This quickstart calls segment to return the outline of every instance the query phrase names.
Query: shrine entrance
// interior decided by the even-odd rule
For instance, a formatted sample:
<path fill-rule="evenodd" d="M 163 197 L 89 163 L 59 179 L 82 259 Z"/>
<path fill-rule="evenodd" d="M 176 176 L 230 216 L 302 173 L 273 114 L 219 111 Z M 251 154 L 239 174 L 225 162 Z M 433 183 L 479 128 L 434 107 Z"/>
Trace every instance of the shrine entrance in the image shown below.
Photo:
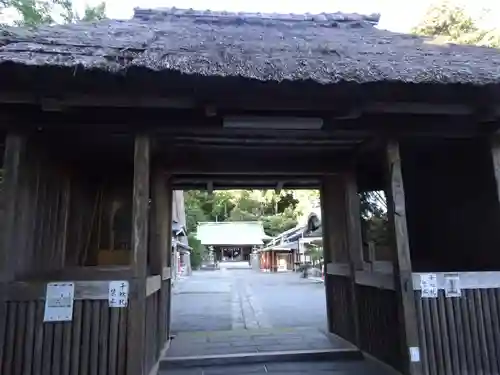
<path fill-rule="evenodd" d="M 142 375 L 156 372 L 169 344 L 172 261 L 172 190 L 232 188 L 321 188 L 328 332 L 351 343 L 363 354 L 407 375 L 496 373 L 500 368 L 499 272 L 500 222 L 499 188 L 500 170 L 499 50 L 451 45 L 437 46 L 415 36 L 393 34 L 373 28 L 374 18 L 348 15 L 258 15 L 138 9 L 132 20 L 23 29 L 7 28 L 0 35 L 0 121 L 4 150 L 2 182 L 0 276 L 0 372 L 4 374 L 77 374 Z M 359 192 L 384 191 L 387 198 L 387 243 L 374 251 L 362 239 Z"/>

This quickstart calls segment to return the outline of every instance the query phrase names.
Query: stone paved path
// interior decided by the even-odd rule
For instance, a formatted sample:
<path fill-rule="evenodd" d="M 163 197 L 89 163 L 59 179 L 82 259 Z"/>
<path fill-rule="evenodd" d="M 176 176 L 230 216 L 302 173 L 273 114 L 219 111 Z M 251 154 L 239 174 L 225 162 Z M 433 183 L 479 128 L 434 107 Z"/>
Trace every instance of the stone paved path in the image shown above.
<path fill-rule="evenodd" d="M 172 304 L 172 330 L 175 335 L 182 332 L 277 328 L 296 327 L 305 327 L 326 328 L 325 290 L 322 283 L 312 283 L 305 279 L 301 279 L 297 273 L 285 273 L 279 274 L 259 273 L 249 269 L 245 270 L 224 270 L 194 272 L 192 276 L 182 280 L 175 286 Z"/>
<path fill-rule="evenodd" d="M 172 304 L 172 332 L 175 336 L 166 355 L 166 360 L 182 357 L 237 355 L 241 353 L 265 353 L 307 350 L 346 349 L 353 348 L 350 344 L 326 334 L 326 308 L 324 284 L 300 278 L 298 274 L 274 274 L 260 273 L 250 270 L 223 269 L 223 270 L 194 272 L 191 277 L 182 280 L 175 286 Z M 176 368 L 160 371 L 159 375 L 247 375 L 251 374 L 294 375 L 302 374 L 309 375 L 393 375 L 392 371 L 366 360 L 337 361 L 333 362 L 279 362 L 255 364 Z"/>

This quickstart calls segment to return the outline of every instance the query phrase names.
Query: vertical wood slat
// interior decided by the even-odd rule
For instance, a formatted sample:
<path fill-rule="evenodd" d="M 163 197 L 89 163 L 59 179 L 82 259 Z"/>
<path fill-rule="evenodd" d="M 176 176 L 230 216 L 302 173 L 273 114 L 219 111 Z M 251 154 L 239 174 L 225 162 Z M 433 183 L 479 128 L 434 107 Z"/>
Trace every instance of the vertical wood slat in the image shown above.
<path fill-rule="evenodd" d="M 83 301 L 82 316 L 82 324 L 80 354 L 79 365 L 80 363 L 80 369 L 79 374 L 90 374 L 90 356 L 91 334 L 92 308 L 91 301 L 85 300 L 87 301 Z"/>
<path fill-rule="evenodd" d="M 62 358 L 61 371 L 61 375 L 70 375 L 71 364 L 72 332 L 73 325 L 79 325 L 80 323 L 77 316 L 75 316 L 75 306 L 74 308 L 73 315 L 73 319 L 71 323 L 66 323 L 63 325 L 62 344 Z"/>
<path fill-rule="evenodd" d="M 42 372 L 42 359 L 43 361 L 42 352 L 43 348 L 44 326 L 42 320 L 43 320 L 44 308 L 44 303 L 41 301 L 37 301 L 36 306 L 36 318 L 35 341 L 34 353 L 33 368 L 33 375 L 40 375 Z"/>
<path fill-rule="evenodd" d="M 81 336 L 83 320 L 83 305 L 84 301 L 75 301 L 74 304 L 73 319 L 74 321 L 71 328 L 71 354 L 70 375 L 77 375 L 82 374 L 79 372 L 80 366 L 80 356 L 82 349 L 82 345 Z"/>
<path fill-rule="evenodd" d="M 52 375 L 61 375 L 62 354 L 62 350 L 63 328 L 65 323 L 62 322 L 52 323 L 54 330 L 53 343 L 52 364 Z"/>
<path fill-rule="evenodd" d="M 108 370 L 107 375 L 117 375 L 117 355 L 119 347 L 119 342 L 118 338 L 119 334 L 120 310 L 118 309 L 111 309 L 110 316 L 110 322 L 109 345 Z"/>
<path fill-rule="evenodd" d="M 32 374 L 32 365 L 34 352 L 35 340 L 36 319 L 36 315 L 37 301 L 28 301 L 27 313 L 26 336 L 24 347 L 24 355 L 23 359 L 24 363 L 23 368 L 23 375 L 28 375 Z"/>
<path fill-rule="evenodd" d="M 4 296 L 0 294 L 0 370 L 2 369 L 2 365 L 4 362 L 5 353 L 6 349 L 6 332 L 7 322 L 8 310 L 7 305 L 8 305 L 7 301 L 4 301 Z"/>
<path fill-rule="evenodd" d="M 422 352 L 423 370 L 425 375 L 457 374 L 462 375 L 482 375 L 487 374 L 498 375 L 500 371 L 500 358 L 497 354 L 500 350 L 500 330 L 498 296 L 500 289 L 464 289 L 460 298 L 446 298 L 444 292 L 440 289 L 437 299 L 429 298 L 421 298 L 420 291 L 415 291 L 415 302 L 420 304 L 424 307 L 418 310 L 418 321 L 420 326 L 424 327 L 425 339 L 420 342 L 426 344 L 421 347 Z"/>
<path fill-rule="evenodd" d="M 119 319 L 119 323 L 118 350 L 118 360 L 117 367 L 118 371 L 117 371 L 119 375 L 125 374 L 127 370 L 127 359 L 128 347 L 127 343 L 128 333 L 127 324 L 129 317 L 129 313 L 128 309 L 120 309 Z"/>
<path fill-rule="evenodd" d="M 16 336 L 14 354 L 14 368 L 13 375 L 19 375 L 22 373 L 22 369 L 24 362 L 23 353 L 26 330 L 27 306 L 27 302 L 18 303 L 17 309 L 16 326 Z"/>
<path fill-rule="evenodd" d="M 7 302 L 7 316 L 6 339 L 6 348 L 3 366 L 4 366 L 3 373 L 8 374 L 12 374 L 14 362 L 14 348 L 15 338 L 16 332 L 17 304 L 12 302 Z"/>
<path fill-rule="evenodd" d="M 51 375 L 52 367 L 52 354 L 53 346 L 54 324 L 44 324 L 43 329 L 43 337 L 42 360 L 42 375 Z"/>
<path fill-rule="evenodd" d="M 101 311 L 100 312 L 99 352 L 100 355 L 99 360 L 99 375 L 108 375 L 108 365 L 109 351 L 108 353 L 109 345 L 109 334 L 110 336 L 109 322 L 110 308 L 106 304 L 101 301 L 100 306 Z"/>
<path fill-rule="evenodd" d="M 100 347 L 99 349 L 100 327 L 100 310 L 99 301 L 90 301 L 92 313 L 91 320 L 90 346 L 90 375 L 99 375 L 98 367 L 99 363 Z"/>

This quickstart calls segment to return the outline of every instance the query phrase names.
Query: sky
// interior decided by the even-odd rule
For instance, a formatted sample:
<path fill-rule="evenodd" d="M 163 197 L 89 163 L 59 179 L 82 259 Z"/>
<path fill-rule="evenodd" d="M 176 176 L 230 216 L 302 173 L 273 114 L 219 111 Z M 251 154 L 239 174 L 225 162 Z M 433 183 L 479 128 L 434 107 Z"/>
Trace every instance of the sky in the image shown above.
<path fill-rule="evenodd" d="M 381 13 L 381 19 L 378 27 L 396 32 L 409 32 L 421 19 L 428 8 L 435 0 L 290 0 L 106 0 L 107 16 L 114 19 L 131 19 L 134 7 L 151 8 L 165 7 L 190 8 L 201 10 L 209 9 L 214 10 L 261 12 L 296 13 L 348 12 L 364 14 Z M 500 0 L 451 0 L 465 5 L 473 16 L 479 15 L 482 9 L 491 9 L 489 17 L 484 21 L 487 28 L 500 25 Z M 94 6 L 103 0 L 72 0 L 77 13 L 82 14 L 86 4 Z"/>
<path fill-rule="evenodd" d="M 108 18 L 128 19 L 132 16 L 134 7 L 152 8 L 167 7 L 237 11 L 261 12 L 296 13 L 315 13 L 343 11 L 363 14 L 380 13 L 382 17 L 378 27 L 396 32 L 409 32 L 411 28 L 419 22 L 426 10 L 434 0 L 305 0 L 191 0 L 106 0 Z M 488 20 L 488 24 L 500 25 L 500 0 L 454 0 L 464 4 L 474 14 L 483 9 L 491 9 L 491 16 L 492 20 Z M 76 7 L 83 9 L 86 3 L 92 5 L 100 2 L 98 0 L 73 0 Z"/>

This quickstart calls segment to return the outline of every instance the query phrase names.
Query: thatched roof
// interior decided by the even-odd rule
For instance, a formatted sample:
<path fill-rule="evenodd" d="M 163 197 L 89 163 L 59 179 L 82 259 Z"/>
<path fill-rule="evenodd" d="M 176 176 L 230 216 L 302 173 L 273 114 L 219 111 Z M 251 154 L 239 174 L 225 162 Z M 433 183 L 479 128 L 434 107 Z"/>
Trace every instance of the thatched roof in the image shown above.
<path fill-rule="evenodd" d="M 396 34 L 373 28 L 376 19 L 357 15 L 330 14 L 312 15 L 271 15 L 216 12 L 200 12 L 189 10 L 150 10 L 138 9 L 132 21 L 107 20 L 103 22 L 41 27 L 34 30 L 4 27 L 0 29 L 0 64 L 11 63 L 30 66 L 53 66 L 71 68 L 76 75 L 80 69 L 94 69 L 118 74 L 129 73 L 137 68 L 157 72 L 203 76 L 247 78 L 262 81 L 311 81 L 322 84 L 334 84 L 343 81 L 361 83 L 386 81 L 420 83 L 462 83 L 479 84 L 500 83 L 500 51 L 488 48 L 456 45 L 442 46 L 434 45 L 417 36 Z M 162 83 L 168 86 L 168 79 Z"/>

